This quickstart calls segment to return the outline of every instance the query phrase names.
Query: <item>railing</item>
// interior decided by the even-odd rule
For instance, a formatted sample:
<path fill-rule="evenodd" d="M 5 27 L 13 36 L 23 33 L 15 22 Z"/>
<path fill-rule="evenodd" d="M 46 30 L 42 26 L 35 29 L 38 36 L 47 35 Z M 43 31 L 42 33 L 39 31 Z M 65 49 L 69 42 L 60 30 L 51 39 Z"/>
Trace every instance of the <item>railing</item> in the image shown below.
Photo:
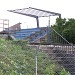
<path fill-rule="evenodd" d="M 73 53 L 74 51 L 74 49 L 73 44 L 70 43 L 63 37 L 57 32 L 52 28 L 47 28 L 51 30 L 50 31 L 48 34 L 49 34 L 48 37 L 48 39 L 50 39 L 50 44 L 52 44 L 56 47 L 55 48 L 59 47 L 57 48 L 62 48 L 62 50 L 67 50 L 65 51 Z M 49 36 L 50 35 L 50 37 Z"/>
<path fill-rule="evenodd" d="M 0 19 L 0 33 L 5 34 L 9 34 L 9 20 L 7 19 Z"/>

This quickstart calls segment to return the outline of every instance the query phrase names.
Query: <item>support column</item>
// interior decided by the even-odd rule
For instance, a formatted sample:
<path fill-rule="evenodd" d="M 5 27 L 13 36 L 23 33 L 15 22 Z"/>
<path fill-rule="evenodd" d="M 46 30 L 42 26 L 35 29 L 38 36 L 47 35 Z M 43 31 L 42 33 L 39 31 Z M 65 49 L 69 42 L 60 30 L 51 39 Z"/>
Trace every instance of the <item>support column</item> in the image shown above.
<path fill-rule="evenodd" d="M 59 18 L 61 18 L 61 14 L 60 13 Z"/>
<path fill-rule="evenodd" d="M 36 17 L 37 27 L 38 29 L 39 27 L 39 17 Z"/>
<path fill-rule="evenodd" d="M 49 19 L 47 31 L 47 38 L 48 40 L 47 41 L 49 45 L 51 42 L 51 33 L 50 26 L 51 28 L 50 23 L 50 17 L 49 15 Z"/>

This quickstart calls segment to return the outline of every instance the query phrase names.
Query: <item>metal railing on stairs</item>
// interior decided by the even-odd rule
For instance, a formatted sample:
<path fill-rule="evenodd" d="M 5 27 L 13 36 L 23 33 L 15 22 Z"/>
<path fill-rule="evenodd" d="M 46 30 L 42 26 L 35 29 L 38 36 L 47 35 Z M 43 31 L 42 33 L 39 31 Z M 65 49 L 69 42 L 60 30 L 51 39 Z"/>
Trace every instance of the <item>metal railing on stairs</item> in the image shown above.
<path fill-rule="evenodd" d="M 52 28 L 48 28 L 50 29 L 50 32 L 47 34 L 50 34 L 49 40 L 50 38 L 50 44 L 52 44 L 56 47 L 63 48 L 60 50 L 65 50 L 70 53 L 73 53 L 75 50 L 73 46 L 74 45 L 70 43 L 62 36 L 56 31 Z"/>

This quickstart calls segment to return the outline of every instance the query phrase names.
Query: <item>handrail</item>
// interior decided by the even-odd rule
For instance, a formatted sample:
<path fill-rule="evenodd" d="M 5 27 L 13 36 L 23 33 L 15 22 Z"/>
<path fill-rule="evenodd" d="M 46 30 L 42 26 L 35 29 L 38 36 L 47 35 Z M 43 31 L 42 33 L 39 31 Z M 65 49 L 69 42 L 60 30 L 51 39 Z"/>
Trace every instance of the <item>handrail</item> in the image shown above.
<path fill-rule="evenodd" d="M 54 32 L 58 35 L 70 45 L 73 46 L 73 44 L 69 43 L 65 38 L 60 35 L 57 31 L 50 27 Z"/>
<path fill-rule="evenodd" d="M 51 27 L 50 27 L 55 33 L 63 39 L 63 41 L 64 41 L 72 47 L 72 51 L 73 51 L 75 50 L 75 47 L 74 49 L 73 44 L 70 43 L 62 36 L 55 30 Z M 72 53 L 74 52 L 70 52 Z"/>

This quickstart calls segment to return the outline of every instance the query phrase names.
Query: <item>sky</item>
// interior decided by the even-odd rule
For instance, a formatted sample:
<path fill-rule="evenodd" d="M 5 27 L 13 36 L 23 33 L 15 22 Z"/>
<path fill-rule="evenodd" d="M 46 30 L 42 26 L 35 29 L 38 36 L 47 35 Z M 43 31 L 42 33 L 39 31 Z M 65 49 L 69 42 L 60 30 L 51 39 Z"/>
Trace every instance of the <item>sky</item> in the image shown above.
<path fill-rule="evenodd" d="M 75 0 L 1 0 L 0 3 L 0 19 L 9 19 L 9 26 L 13 25 L 19 22 L 23 23 L 22 24 L 22 28 L 25 28 L 23 27 L 27 28 L 36 27 L 36 20 L 33 18 L 18 14 L 6 11 L 8 10 L 19 9 L 23 8 L 32 7 L 36 8 L 50 11 L 60 13 L 63 19 L 64 18 L 75 18 L 75 8 L 74 10 L 75 4 Z M 41 18 L 40 21 L 40 26 L 42 27 L 43 26 L 47 26 L 48 24 L 48 18 Z M 52 16 L 51 20 L 51 24 L 54 24 L 55 23 L 55 19 L 56 17 L 53 18 Z"/>

